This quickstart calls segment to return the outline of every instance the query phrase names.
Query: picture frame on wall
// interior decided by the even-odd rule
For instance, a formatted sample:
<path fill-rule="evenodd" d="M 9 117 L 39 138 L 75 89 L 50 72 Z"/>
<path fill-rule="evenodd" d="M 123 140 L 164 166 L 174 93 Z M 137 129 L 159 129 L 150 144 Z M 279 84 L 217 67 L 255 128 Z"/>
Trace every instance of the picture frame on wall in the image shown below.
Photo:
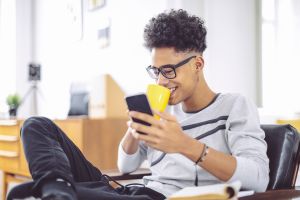
<path fill-rule="evenodd" d="M 97 30 L 97 43 L 99 48 L 102 49 L 108 47 L 110 44 L 110 33 L 111 21 L 109 17 L 105 17 L 100 20 L 99 19 Z"/>
<path fill-rule="evenodd" d="M 88 9 L 89 11 L 93 11 L 98 9 L 104 7 L 106 2 L 105 0 L 88 0 Z"/>

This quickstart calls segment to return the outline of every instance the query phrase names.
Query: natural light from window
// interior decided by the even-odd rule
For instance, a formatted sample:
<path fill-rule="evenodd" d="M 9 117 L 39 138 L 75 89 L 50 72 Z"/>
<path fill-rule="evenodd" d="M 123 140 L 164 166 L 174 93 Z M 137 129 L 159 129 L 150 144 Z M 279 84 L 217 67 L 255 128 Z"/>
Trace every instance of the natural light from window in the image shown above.
<path fill-rule="evenodd" d="M 300 30 L 296 28 L 300 26 L 299 5 L 299 1 L 291 0 L 284 0 L 280 1 L 272 0 L 263 0 L 262 3 L 262 80 L 263 102 L 263 107 L 270 110 L 278 114 L 294 114 L 300 112 L 300 102 L 299 83 L 298 83 L 300 72 L 300 64 L 299 60 L 300 44 L 299 40 Z"/>
<path fill-rule="evenodd" d="M 16 32 L 16 17 L 15 10 L 16 12 L 15 0 L 0 0 L 0 59 L 0 115 L 6 107 L 5 100 L 7 95 L 16 91 Z"/>

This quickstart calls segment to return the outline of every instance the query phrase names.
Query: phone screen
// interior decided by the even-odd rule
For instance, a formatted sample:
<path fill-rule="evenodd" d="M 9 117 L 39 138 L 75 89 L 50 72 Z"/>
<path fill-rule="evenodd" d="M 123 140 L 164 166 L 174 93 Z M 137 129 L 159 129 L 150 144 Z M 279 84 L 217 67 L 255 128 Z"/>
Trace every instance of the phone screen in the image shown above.
<path fill-rule="evenodd" d="M 147 98 L 145 94 L 139 94 L 137 95 L 127 96 L 125 99 L 129 110 L 132 111 L 136 111 L 144 113 L 151 115 L 153 115 L 150 105 Z M 145 125 L 150 126 L 150 124 L 144 121 L 137 119 L 133 118 L 132 120 L 135 122 L 140 123 Z"/>

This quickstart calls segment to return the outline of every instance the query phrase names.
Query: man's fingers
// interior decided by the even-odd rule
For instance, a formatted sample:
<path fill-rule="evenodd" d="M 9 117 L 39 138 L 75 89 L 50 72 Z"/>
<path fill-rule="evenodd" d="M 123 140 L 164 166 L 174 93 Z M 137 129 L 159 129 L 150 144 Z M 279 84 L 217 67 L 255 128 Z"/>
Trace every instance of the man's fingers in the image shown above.
<path fill-rule="evenodd" d="M 154 114 L 158 115 L 159 116 L 163 119 L 169 121 L 177 121 L 176 117 L 166 112 L 160 112 L 156 110 L 153 110 Z"/>
<path fill-rule="evenodd" d="M 147 134 L 142 134 L 137 131 L 138 130 L 133 129 L 132 133 L 135 138 L 139 140 L 145 141 L 146 145 L 148 143 L 152 144 L 156 144 L 157 142 L 157 138 Z"/>
<path fill-rule="evenodd" d="M 134 122 L 130 122 L 128 123 L 128 127 L 129 127 L 137 131 L 137 132 L 141 132 L 149 135 L 156 136 L 157 136 L 157 134 L 160 130 L 157 128 L 153 126 L 152 127 L 138 123 Z"/>
<path fill-rule="evenodd" d="M 130 117 L 133 118 L 139 119 L 143 121 L 150 123 L 148 124 L 157 125 L 155 126 L 159 125 L 159 120 L 155 119 L 153 116 L 143 113 L 134 111 L 130 111 L 129 114 Z"/>

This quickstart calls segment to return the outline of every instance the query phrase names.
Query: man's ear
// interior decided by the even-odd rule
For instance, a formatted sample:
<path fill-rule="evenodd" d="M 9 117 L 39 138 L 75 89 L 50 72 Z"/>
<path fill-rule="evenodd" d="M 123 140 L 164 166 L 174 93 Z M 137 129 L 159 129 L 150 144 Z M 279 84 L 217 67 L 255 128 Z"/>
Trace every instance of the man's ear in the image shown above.
<path fill-rule="evenodd" d="M 196 69 L 200 69 L 203 68 L 201 64 L 202 63 L 196 62 Z"/>
<path fill-rule="evenodd" d="M 196 59 L 196 63 L 195 63 L 197 71 L 198 70 L 202 70 L 204 66 L 204 61 L 202 57 L 201 56 L 197 56 Z"/>

